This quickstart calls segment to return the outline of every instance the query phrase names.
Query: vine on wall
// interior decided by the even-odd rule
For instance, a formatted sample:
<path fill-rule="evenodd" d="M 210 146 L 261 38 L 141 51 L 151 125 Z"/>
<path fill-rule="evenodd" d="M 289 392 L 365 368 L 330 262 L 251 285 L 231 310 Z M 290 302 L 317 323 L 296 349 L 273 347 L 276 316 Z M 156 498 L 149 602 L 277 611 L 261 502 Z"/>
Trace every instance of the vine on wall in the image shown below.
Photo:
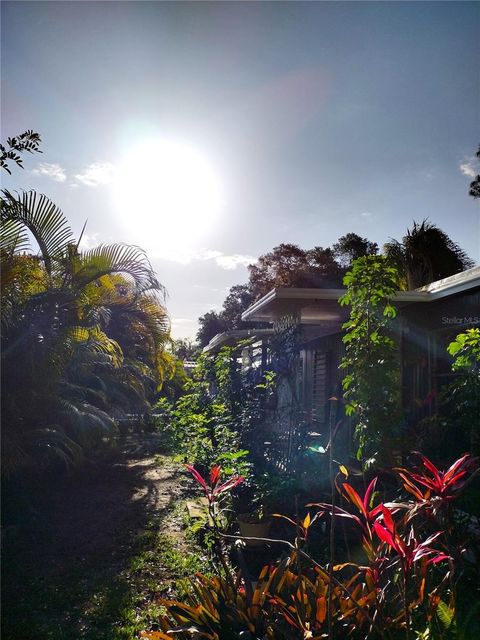
<path fill-rule="evenodd" d="M 379 462 L 381 457 L 386 458 L 398 444 L 397 438 L 401 423 L 400 370 L 397 346 L 391 335 L 390 329 L 397 313 L 392 300 L 399 286 L 399 278 L 397 270 L 389 264 L 383 256 L 366 256 L 356 260 L 344 279 L 347 291 L 339 300 L 340 304 L 351 306 L 350 319 L 343 326 L 346 331 L 343 341 L 347 350 L 340 366 L 347 371 L 343 381 L 344 397 L 346 401 L 346 414 L 355 417 L 355 436 L 358 444 L 357 457 L 367 467 Z"/>

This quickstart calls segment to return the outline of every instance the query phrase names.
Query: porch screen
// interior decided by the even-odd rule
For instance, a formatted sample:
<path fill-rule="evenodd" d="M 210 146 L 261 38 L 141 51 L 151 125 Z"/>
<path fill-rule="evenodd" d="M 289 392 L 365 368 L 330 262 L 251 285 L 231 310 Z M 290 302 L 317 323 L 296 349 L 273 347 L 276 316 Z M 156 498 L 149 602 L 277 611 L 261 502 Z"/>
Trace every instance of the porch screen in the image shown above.
<path fill-rule="evenodd" d="M 325 424 L 327 413 L 328 388 L 327 387 L 327 368 L 328 354 L 324 351 L 315 351 L 313 365 L 313 377 L 312 400 L 312 418 L 320 424 Z"/>

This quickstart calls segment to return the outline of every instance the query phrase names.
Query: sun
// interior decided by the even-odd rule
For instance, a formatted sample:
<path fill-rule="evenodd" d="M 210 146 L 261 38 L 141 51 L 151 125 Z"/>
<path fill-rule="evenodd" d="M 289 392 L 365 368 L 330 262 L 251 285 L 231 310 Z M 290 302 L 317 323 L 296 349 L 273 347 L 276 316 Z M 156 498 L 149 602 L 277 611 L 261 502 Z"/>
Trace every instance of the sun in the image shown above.
<path fill-rule="evenodd" d="M 218 217 L 221 206 L 220 184 L 217 174 L 203 155 L 194 148 L 184 144 L 160 140 L 141 143 L 130 149 L 118 170 L 114 186 L 116 208 L 127 231 L 134 238 L 144 238 L 143 244 L 173 251 L 196 244 L 206 236 Z"/>

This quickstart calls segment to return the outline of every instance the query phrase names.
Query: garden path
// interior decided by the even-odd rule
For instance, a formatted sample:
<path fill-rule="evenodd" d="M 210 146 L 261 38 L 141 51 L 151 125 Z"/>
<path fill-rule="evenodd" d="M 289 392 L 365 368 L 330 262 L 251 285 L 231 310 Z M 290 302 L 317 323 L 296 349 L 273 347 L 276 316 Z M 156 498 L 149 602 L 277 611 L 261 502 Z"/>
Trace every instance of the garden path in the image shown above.
<path fill-rule="evenodd" d="M 34 510 L 29 522 L 8 534 L 3 555 L 3 638 L 41 639 L 106 638 L 132 638 L 137 628 L 145 619 L 144 613 L 159 594 L 166 595 L 169 581 L 178 578 L 158 560 L 158 545 L 164 541 L 174 553 L 182 553 L 187 547 L 182 528 L 181 514 L 173 508 L 187 497 L 191 484 L 180 466 L 167 457 L 159 455 L 159 439 L 153 434 L 125 436 L 117 449 L 100 461 L 89 463 L 74 473 L 50 479 L 47 485 L 32 487 Z"/>

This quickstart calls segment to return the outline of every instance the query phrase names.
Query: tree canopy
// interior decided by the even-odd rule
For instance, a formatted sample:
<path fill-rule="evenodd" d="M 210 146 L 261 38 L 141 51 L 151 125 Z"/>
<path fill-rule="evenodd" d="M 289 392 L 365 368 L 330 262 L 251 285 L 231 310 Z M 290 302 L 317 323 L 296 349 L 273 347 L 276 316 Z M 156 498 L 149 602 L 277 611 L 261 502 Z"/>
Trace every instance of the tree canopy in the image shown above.
<path fill-rule="evenodd" d="M 82 253 L 63 213 L 47 198 L 32 192 L 15 195 L 3 190 L 0 205 L 2 231 L 0 236 L 2 285 L 2 364 L 4 385 L 2 397 L 4 473 L 13 472 L 24 466 L 41 466 L 55 460 L 69 464 L 80 456 L 85 446 L 100 442 L 116 429 L 112 418 L 145 410 L 174 366 L 174 359 L 166 348 L 170 341 L 170 322 L 163 303 L 163 290 L 144 252 L 138 248 L 123 244 L 103 245 Z"/>
<path fill-rule="evenodd" d="M 474 198 L 480 198 L 480 176 L 478 173 L 470 184 L 469 191 L 469 195 L 473 197 Z M 476 154 L 476 156 L 480 161 L 480 144 Z"/>
<path fill-rule="evenodd" d="M 404 282 L 403 286 L 408 289 L 414 289 L 435 281 L 463 271 L 473 266 L 473 262 L 461 248 L 443 231 L 425 218 L 421 223 L 414 222 L 401 241 L 393 240 L 384 245 L 385 254 L 391 263 L 396 266 Z"/>
<path fill-rule="evenodd" d="M 332 248 L 317 246 L 312 249 L 305 250 L 294 244 L 288 243 L 281 244 L 269 252 L 259 257 L 257 263 L 249 266 L 249 279 L 248 283 L 231 287 L 220 312 L 210 311 L 198 319 L 200 327 L 196 337 L 202 348 L 217 334 L 225 331 L 252 327 L 255 323 L 242 321 L 241 315 L 251 304 L 276 287 L 313 287 L 338 288 L 342 286 L 343 276 L 355 258 L 377 253 L 378 249 L 376 244 L 352 232 L 339 239 Z"/>

